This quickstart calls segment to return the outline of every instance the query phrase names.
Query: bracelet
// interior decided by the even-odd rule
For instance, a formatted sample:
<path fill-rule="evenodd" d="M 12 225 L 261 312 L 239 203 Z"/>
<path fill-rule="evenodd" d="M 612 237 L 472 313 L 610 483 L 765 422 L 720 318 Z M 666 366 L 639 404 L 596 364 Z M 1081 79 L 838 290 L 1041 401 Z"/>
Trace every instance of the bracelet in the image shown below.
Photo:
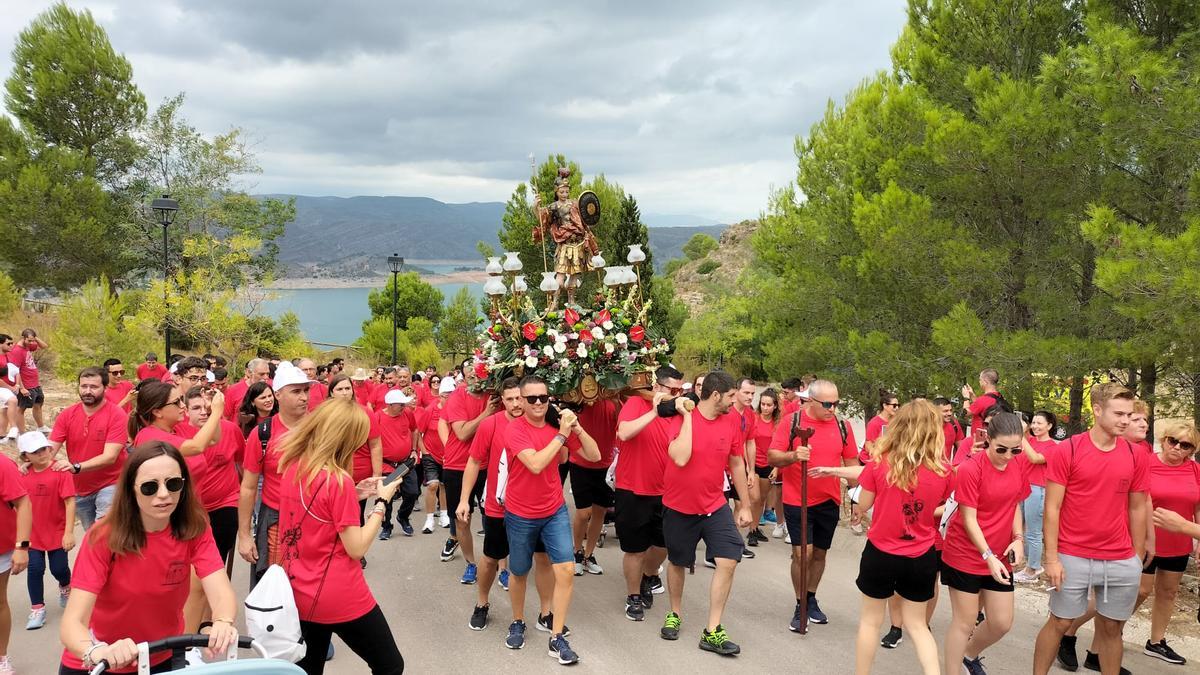
<path fill-rule="evenodd" d="M 982 554 L 982 558 L 985 562 L 990 558 L 994 557 L 994 554 L 990 548 L 987 548 Z"/>
<path fill-rule="evenodd" d="M 212 629 L 213 625 L 213 621 L 202 621 L 199 625 L 197 629 L 197 633 L 201 633 L 206 628 Z"/>
<path fill-rule="evenodd" d="M 379 515 L 382 517 L 384 514 L 384 509 L 382 505 L 379 505 L 372 509 L 370 515 Z"/>
<path fill-rule="evenodd" d="M 214 623 L 218 622 L 225 623 L 232 626 L 235 622 L 231 619 L 221 618 L 215 618 L 209 623 Z"/>
<path fill-rule="evenodd" d="M 560 432 L 555 434 L 554 439 L 556 441 L 561 445 L 565 445 L 567 441 L 567 437 Z"/>
<path fill-rule="evenodd" d="M 96 664 L 92 659 L 93 652 L 100 647 L 108 646 L 107 642 L 97 642 L 93 641 L 90 647 L 83 652 L 82 661 L 88 669 L 94 668 Z"/>
<path fill-rule="evenodd" d="M 379 505 L 385 505 L 389 502 L 388 501 L 381 497 L 376 497 L 374 504 Z"/>

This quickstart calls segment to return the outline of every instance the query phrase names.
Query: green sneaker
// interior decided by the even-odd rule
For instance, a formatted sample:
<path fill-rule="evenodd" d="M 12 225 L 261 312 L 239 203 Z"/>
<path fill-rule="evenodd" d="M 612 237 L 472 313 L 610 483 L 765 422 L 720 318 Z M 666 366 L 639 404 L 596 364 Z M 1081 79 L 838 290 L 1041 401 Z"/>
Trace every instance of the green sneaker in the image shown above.
<path fill-rule="evenodd" d="M 740 647 L 735 643 L 729 640 L 726 632 L 722 625 L 718 625 L 715 631 L 710 632 L 706 629 L 703 631 L 699 645 L 702 650 L 710 651 L 725 656 L 730 656 L 740 654 Z"/>
<path fill-rule="evenodd" d="M 679 615 L 672 611 L 667 614 L 662 628 L 660 632 L 662 639 L 674 641 L 678 639 L 681 622 Z"/>

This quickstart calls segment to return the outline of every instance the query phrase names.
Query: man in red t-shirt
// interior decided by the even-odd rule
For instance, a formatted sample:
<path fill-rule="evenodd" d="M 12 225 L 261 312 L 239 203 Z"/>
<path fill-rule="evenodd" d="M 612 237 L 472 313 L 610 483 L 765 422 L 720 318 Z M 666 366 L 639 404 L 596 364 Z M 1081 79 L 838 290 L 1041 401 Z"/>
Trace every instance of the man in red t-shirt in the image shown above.
<path fill-rule="evenodd" d="M 328 398 L 328 387 L 319 381 L 317 364 L 313 360 L 306 358 L 300 358 L 295 361 L 296 367 L 300 369 L 314 384 L 309 389 L 308 411 L 311 412 L 319 405 Z M 390 522 L 385 519 L 385 523 Z"/>
<path fill-rule="evenodd" d="M 20 431 L 24 430 L 24 410 L 31 408 L 35 429 L 47 434 L 51 429 L 44 424 L 43 413 L 44 394 L 40 385 L 39 372 L 33 353 L 40 349 L 46 349 L 50 346 L 38 337 L 35 329 L 27 328 L 22 331 L 20 338 L 8 354 L 8 361 L 18 367 L 20 376 L 17 389 L 18 397 L 18 407 L 21 412 L 18 425 Z"/>
<path fill-rule="evenodd" d="M 716 568 L 711 579 L 709 617 L 700 639 L 700 649 L 724 655 L 740 654 L 740 647 L 729 640 L 720 620 L 732 586 L 734 572 L 744 550 L 744 543 L 737 529 L 752 524 L 744 458 L 745 439 L 737 414 L 730 414 L 736 393 L 733 377 L 721 371 L 712 371 L 705 376 L 700 392 L 700 402 L 692 408 L 687 399 L 676 399 L 677 416 L 671 419 L 671 440 L 668 447 L 669 460 L 664 474 L 663 531 L 669 559 L 668 584 L 671 606 L 660 634 L 666 640 L 678 640 L 686 569 L 694 566 L 697 545 L 702 539 L 706 547 L 706 558 L 713 560 Z M 725 474 L 742 478 L 731 482 L 739 503 L 736 522 L 724 492 Z"/>
<path fill-rule="evenodd" d="M 577 662 L 578 657 L 566 641 L 564 627 L 573 589 L 574 569 L 570 518 L 556 468 L 567 460 L 569 450 L 577 452 L 586 460 L 596 462 L 601 458 L 595 440 L 583 429 L 574 413 L 566 409 L 561 411 L 557 428 L 546 422 L 550 396 L 546 382 L 535 376 L 526 376 L 520 383 L 523 415 L 511 421 L 505 431 L 505 448 L 508 470 L 504 493 L 505 523 L 509 544 L 510 591 L 514 617 L 509 634 L 524 632 L 523 610 L 527 579 L 536 545 L 541 542 L 554 569 L 553 611 L 547 616 L 538 616 L 539 628 L 550 630 L 549 653 L 565 665 Z"/>
<path fill-rule="evenodd" d="M 967 410 L 970 416 L 970 433 L 974 434 L 976 429 L 984 428 L 983 418 L 984 412 L 1004 399 L 998 390 L 999 375 L 997 370 L 990 368 L 981 371 L 978 378 L 979 384 L 983 393 L 977 396 L 969 383 L 964 385 L 961 393 L 967 405 Z"/>
<path fill-rule="evenodd" d="M 465 386 L 457 387 L 447 402 L 438 424 L 438 434 L 444 441 L 443 483 L 445 487 L 447 509 L 454 508 L 459 502 L 462 493 L 463 479 L 472 440 L 480 424 L 499 408 L 499 399 L 490 392 L 483 389 L 472 367 L 472 361 L 464 361 Z M 467 565 L 461 583 L 474 584 L 477 574 L 471 526 L 471 516 L 482 492 L 482 485 L 477 485 L 473 493 L 469 494 L 469 512 L 466 520 L 451 519 L 450 535 L 444 546 L 440 557 L 442 561 L 450 561 L 460 546 Z"/>
<path fill-rule="evenodd" d="M 791 576 L 796 598 L 796 606 L 789 629 L 798 632 L 803 625 L 801 612 L 806 612 L 810 623 L 825 624 L 829 620 L 817 604 L 816 593 L 825 569 L 827 557 L 840 516 L 841 496 L 840 479 L 833 477 L 807 477 L 808 492 L 806 502 L 802 497 L 802 486 L 806 478 L 803 474 L 801 462 L 808 461 L 810 467 L 858 466 L 856 441 L 852 429 L 835 414 L 840 403 L 838 387 L 829 380 L 816 380 L 809 385 L 810 400 L 796 415 L 797 429 L 811 429 L 813 433 L 806 446 L 798 435 L 792 439 L 793 416 L 784 416 L 777 428 L 768 453 L 768 463 L 779 468 L 783 483 L 783 502 L 788 531 L 792 538 Z M 800 546 L 807 546 L 807 588 L 800 588 Z M 800 521 L 802 506 L 807 506 L 807 533 L 802 533 Z"/>
<path fill-rule="evenodd" d="M 389 367 L 384 369 L 382 382 L 372 391 L 371 404 L 372 409 L 378 412 L 386 408 L 385 397 L 389 391 L 403 389 L 399 385 L 396 368 Z"/>
<path fill-rule="evenodd" d="M 932 400 L 933 404 L 939 408 L 942 417 L 945 440 L 945 458 L 948 462 L 952 456 L 954 447 L 965 438 L 965 433 L 961 425 L 954 415 L 953 404 L 948 398 L 939 397 Z"/>
<path fill-rule="evenodd" d="M 1149 484 L 1148 455 L 1122 438 L 1133 412 L 1134 394 L 1117 383 L 1109 382 L 1093 386 L 1090 395 L 1095 424 L 1091 430 L 1067 439 L 1049 459 L 1044 510 L 1044 567 L 1048 580 L 1050 617 L 1036 639 L 1033 673 L 1045 675 L 1057 655 L 1067 651 L 1067 659 L 1075 658 L 1074 641 L 1064 644 L 1062 638 L 1075 620 L 1086 619 L 1090 594 L 1094 592 L 1096 605 L 1095 630 L 1101 672 L 1118 673 L 1122 658 L 1121 629 L 1135 609 L 1142 568 L 1141 559 L 1145 549 Z"/>
<path fill-rule="evenodd" d="M 104 361 L 102 368 L 108 373 L 108 381 L 104 394 L 108 401 L 121 408 L 128 414 L 132 409 L 132 398 L 130 394 L 134 384 L 125 377 L 125 368 L 120 360 L 115 358 L 111 358 Z"/>
<path fill-rule="evenodd" d="M 136 371 L 137 380 L 153 379 L 160 380 L 164 378 L 168 372 L 167 368 L 159 362 L 156 354 L 152 352 L 146 354 L 145 361 L 137 366 Z"/>
<path fill-rule="evenodd" d="M 268 381 L 270 377 L 270 364 L 266 359 L 256 358 L 250 360 L 245 367 L 244 378 L 230 387 L 225 391 L 224 418 L 230 421 L 236 422 L 238 411 L 250 385 L 260 381 Z"/>
<path fill-rule="evenodd" d="M 653 595 L 666 591 L 657 570 L 666 558 L 666 552 L 662 526 L 663 508 L 663 476 L 667 459 L 667 447 L 670 441 L 670 424 L 667 418 L 660 416 L 660 403 L 678 397 L 683 393 L 681 372 L 669 365 L 656 369 L 651 401 L 638 393 L 626 400 L 620 410 L 617 427 L 618 455 L 615 461 L 615 523 L 623 556 L 623 571 L 627 589 L 626 617 L 634 621 L 644 621 L 644 610 L 653 606 Z"/>
<path fill-rule="evenodd" d="M 383 475 L 391 474 L 405 461 L 415 468 L 403 477 L 404 482 L 398 492 L 401 499 L 395 519 L 405 536 L 412 536 L 414 531 L 409 520 L 419 494 L 419 482 L 417 474 L 416 457 L 419 453 L 415 441 L 416 418 L 413 409 L 414 400 L 399 390 L 391 390 L 385 397 L 386 407 L 374 415 L 381 434 Z M 392 500 L 386 503 L 383 523 L 379 537 L 381 541 L 390 539 L 392 531 Z M 318 385 L 312 389 L 322 389 Z"/>
<path fill-rule="evenodd" d="M 731 412 L 739 417 L 738 422 L 744 441 L 743 446 L 747 475 L 742 478 L 746 481 L 751 499 L 758 502 L 758 481 L 754 470 L 756 453 L 765 453 L 767 448 L 757 448 L 754 438 L 757 421 L 757 417 L 753 405 L 753 400 L 757 390 L 753 380 L 749 378 L 740 378 L 736 382 L 734 403 Z M 745 538 L 748 546 L 769 540 L 758 528 L 757 522 L 752 524 Z M 743 558 L 753 559 L 756 554 L 748 548 L 743 549 Z M 734 477 L 730 476 L 731 484 Z"/>
<path fill-rule="evenodd" d="M 99 368 L 91 367 L 82 370 L 77 378 L 79 402 L 65 409 L 58 416 L 49 437 L 54 456 L 65 445 L 67 458 L 54 461 L 53 470 L 72 472 L 77 495 L 76 510 L 85 530 L 110 510 L 123 463 L 128 436 L 127 427 L 128 415 L 121 409 L 107 400 L 104 394 L 108 379 L 107 373 Z"/>

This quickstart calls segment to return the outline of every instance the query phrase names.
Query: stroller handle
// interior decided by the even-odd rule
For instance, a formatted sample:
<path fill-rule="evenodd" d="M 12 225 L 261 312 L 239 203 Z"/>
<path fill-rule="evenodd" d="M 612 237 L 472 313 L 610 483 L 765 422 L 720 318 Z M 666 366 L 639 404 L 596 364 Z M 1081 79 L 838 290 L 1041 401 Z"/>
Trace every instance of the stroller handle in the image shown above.
<path fill-rule="evenodd" d="M 139 649 L 144 644 L 145 646 L 144 652 L 151 654 L 167 650 L 182 652 L 190 648 L 203 648 L 208 646 L 210 636 L 198 634 L 188 634 L 165 638 L 153 641 L 139 644 Z M 255 652 L 260 658 L 266 658 L 267 654 L 262 647 L 249 636 L 239 636 L 236 647 L 240 649 L 249 649 Z M 102 660 L 89 671 L 89 675 L 100 675 L 108 671 L 110 666 L 106 660 Z"/>

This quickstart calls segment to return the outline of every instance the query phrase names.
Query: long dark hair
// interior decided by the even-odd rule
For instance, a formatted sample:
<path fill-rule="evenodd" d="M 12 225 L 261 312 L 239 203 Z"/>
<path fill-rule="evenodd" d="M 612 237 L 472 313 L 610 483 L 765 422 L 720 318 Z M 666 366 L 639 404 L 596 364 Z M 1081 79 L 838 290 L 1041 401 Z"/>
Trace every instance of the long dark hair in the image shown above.
<path fill-rule="evenodd" d="M 270 388 L 267 383 L 260 381 L 249 386 L 238 410 L 239 418 L 239 425 L 244 437 L 258 424 L 258 411 L 253 402 L 266 391 Z M 273 405 L 270 415 L 277 414 L 279 405 L 278 400 L 274 399 Z"/>
<path fill-rule="evenodd" d="M 357 401 L 357 396 L 354 387 L 353 380 L 348 376 L 343 373 L 340 373 L 329 380 L 327 387 L 327 398 L 333 398 L 333 392 L 336 386 L 343 381 L 350 381 L 352 390 L 352 398 Z"/>
<path fill-rule="evenodd" d="M 170 517 L 170 528 L 175 539 L 182 541 L 190 540 L 202 535 L 208 527 L 207 517 L 197 496 L 184 458 L 174 446 L 162 441 L 151 441 L 133 448 L 126 460 L 118 481 L 111 509 L 108 514 L 90 534 L 93 543 L 98 541 L 100 537 L 107 537 L 108 548 L 115 555 L 138 552 L 146 545 L 146 534 L 137 502 L 137 487 L 135 483 L 139 467 L 147 461 L 160 456 L 168 456 L 177 463 L 185 482 L 176 507 Z"/>
<path fill-rule="evenodd" d="M 1049 427 L 1047 433 L 1052 437 L 1058 426 L 1058 421 L 1055 414 L 1046 410 L 1038 410 L 1033 415 L 1033 417 L 1041 416 L 1048 423 Z"/>
<path fill-rule="evenodd" d="M 146 379 L 139 382 L 134 389 L 135 395 L 133 404 L 134 408 L 133 413 L 128 417 L 127 429 L 130 441 L 135 439 L 138 433 L 144 428 L 152 425 L 154 420 L 153 413 L 168 404 L 175 385 L 155 379 Z"/>
<path fill-rule="evenodd" d="M 779 421 L 782 412 L 778 392 L 773 388 L 766 388 L 759 396 L 759 403 L 757 412 L 761 412 L 761 406 L 763 398 L 771 398 L 775 405 L 770 421 L 775 424 Z"/>

